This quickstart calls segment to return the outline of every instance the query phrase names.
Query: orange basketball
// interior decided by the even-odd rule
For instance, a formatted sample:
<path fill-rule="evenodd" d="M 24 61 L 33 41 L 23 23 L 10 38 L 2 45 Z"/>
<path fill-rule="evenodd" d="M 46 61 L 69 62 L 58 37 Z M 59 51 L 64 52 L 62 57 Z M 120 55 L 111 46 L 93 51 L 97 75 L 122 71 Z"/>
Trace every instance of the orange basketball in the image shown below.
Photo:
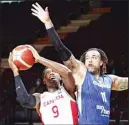
<path fill-rule="evenodd" d="M 12 54 L 12 58 L 14 63 L 18 68 L 20 70 L 26 70 L 32 67 L 35 62 L 35 58 L 34 58 L 32 53 L 30 49 L 29 51 L 29 47 L 25 45 L 21 45 L 17 46 L 17 47 L 13 49 Z"/>

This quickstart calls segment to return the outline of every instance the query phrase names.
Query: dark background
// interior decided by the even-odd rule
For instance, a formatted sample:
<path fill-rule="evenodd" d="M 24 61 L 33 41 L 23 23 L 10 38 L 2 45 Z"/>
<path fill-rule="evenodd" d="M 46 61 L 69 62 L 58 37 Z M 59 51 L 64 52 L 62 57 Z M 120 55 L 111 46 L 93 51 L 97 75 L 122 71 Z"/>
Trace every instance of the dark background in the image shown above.
<path fill-rule="evenodd" d="M 129 64 L 128 66 L 129 59 L 128 55 L 129 47 L 129 35 L 128 37 L 129 29 L 129 15 L 128 0 L 91 0 L 93 1 L 85 0 L 40 0 L 36 2 L 38 2 L 42 7 L 48 6 L 51 18 L 54 24 L 56 29 L 58 29 L 62 26 L 65 26 L 71 22 L 69 21 L 73 19 L 75 20 L 79 18 L 82 14 L 86 14 L 92 11 L 93 8 L 106 7 L 111 7 L 111 12 L 102 14 L 97 20 L 93 20 L 88 26 L 81 27 L 77 32 L 73 33 L 69 33 L 68 37 L 62 40 L 65 45 L 72 51 L 75 57 L 79 59 L 82 53 L 89 48 L 94 47 L 100 48 L 104 50 L 108 56 L 109 60 L 108 69 L 108 73 L 112 73 L 121 76 L 128 76 L 129 72 L 128 71 Z M 10 4 L 8 3 L 1 3 L 0 6 L 0 58 L 8 58 L 9 53 L 12 49 L 18 45 L 23 44 L 32 44 L 39 38 L 46 36 L 46 31 L 44 25 L 35 17 L 31 15 L 31 5 L 36 1 L 26 0 L 20 3 L 14 2 Z M 5 69 L 1 67 L 0 94 L 0 117 L 1 125 L 11 124 L 15 121 L 20 122 L 18 121 L 24 122 L 28 121 L 30 122 L 39 120 L 37 117 L 33 118 L 31 112 L 33 111 L 22 108 L 16 100 L 16 96 L 15 92 L 13 75 L 10 69 Z M 119 125 L 118 121 L 121 119 L 128 120 L 128 108 L 129 110 L 128 101 L 128 91 L 118 92 L 112 91 L 111 100 L 111 120 L 114 119 L 117 123 L 113 124 Z M 31 69 L 20 73 L 23 80 L 28 91 L 31 92 L 32 88 L 36 91 L 42 91 L 46 88 L 41 84 L 40 87 L 36 85 L 37 81 L 41 78 L 41 74 L 44 67 L 36 63 Z M 62 63 L 56 52 L 53 47 L 47 47 L 41 51 L 40 55 L 45 57 Z M 20 112 L 23 116 L 18 115 Z M 40 90 L 41 85 L 43 89 Z M 14 118 L 16 120 L 10 120 Z M 125 123 L 119 123 L 124 125 Z M 129 123 L 127 121 L 126 125 Z"/>

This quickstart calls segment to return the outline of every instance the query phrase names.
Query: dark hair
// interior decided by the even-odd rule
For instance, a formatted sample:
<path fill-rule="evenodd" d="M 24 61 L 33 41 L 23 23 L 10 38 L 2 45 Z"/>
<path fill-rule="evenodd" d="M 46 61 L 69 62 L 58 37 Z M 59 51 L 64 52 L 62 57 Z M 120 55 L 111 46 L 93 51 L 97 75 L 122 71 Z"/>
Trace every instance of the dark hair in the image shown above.
<path fill-rule="evenodd" d="M 42 80 L 44 78 L 46 70 L 49 68 L 47 67 L 45 67 L 42 73 Z"/>
<path fill-rule="evenodd" d="M 44 79 L 46 70 L 49 68 L 47 67 L 46 66 L 42 72 L 41 79 L 42 82 L 46 82 L 42 79 Z M 48 91 L 47 86 L 44 84 L 43 83 L 44 87 L 44 91 Z"/>
<path fill-rule="evenodd" d="M 106 66 L 108 63 L 108 59 L 106 54 L 103 50 L 96 48 L 91 48 L 89 49 L 81 55 L 80 60 L 82 62 L 85 64 L 85 56 L 88 51 L 90 51 L 95 50 L 99 52 L 101 56 L 101 60 L 103 61 L 103 65 L 101 67 L 101 74 L 107 73 L 106 72 L 107 68 L 106 70 Z"/>

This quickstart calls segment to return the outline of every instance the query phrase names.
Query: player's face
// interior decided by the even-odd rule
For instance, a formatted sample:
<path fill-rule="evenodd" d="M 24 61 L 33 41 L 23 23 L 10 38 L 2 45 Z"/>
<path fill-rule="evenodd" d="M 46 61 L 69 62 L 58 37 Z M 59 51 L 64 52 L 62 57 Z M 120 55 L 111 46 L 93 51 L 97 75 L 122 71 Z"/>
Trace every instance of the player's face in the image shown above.
<path fill-rule="evenodd" d="M 45 70 L 44 77 L 44 83 L 48 86 L 46 87 L 53 88 L 57 88 L 59 83 L 60 83 L 61 78 L 59 74 L 54 72 L 52 69 L 48 68 Z"/>
<path fill-rule="evenodd" d="M 100 53 L 99 52 L 95 50 L 90 50 L 92 51 L 88 51 L 85 56 L 85 66 L 86 66 L 88 71 L 94 73 L 95 73 L 99 72 L 100 68 L 100 67 L 103 63 L 101 59 Z"/>

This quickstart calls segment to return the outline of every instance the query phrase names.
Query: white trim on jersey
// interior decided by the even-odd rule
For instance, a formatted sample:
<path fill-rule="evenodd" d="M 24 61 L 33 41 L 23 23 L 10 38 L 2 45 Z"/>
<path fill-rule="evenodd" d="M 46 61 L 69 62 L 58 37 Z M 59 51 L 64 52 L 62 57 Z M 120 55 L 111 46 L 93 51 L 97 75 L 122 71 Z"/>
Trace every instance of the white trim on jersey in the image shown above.
<path fill-rule="evenodd" d="M 35 107 L 41 102 L 40 97 L 41 99 L 41 94 L 39 93 L 35 93 L 32 95 L 34 95 L 36 99 L 36 103 Z"/>
<path fill-rule="evenodd" d="M 60 86 L 60 90 L 61 89 L 66 93 L 68 97 L 71 97 L 69 98 L 73 101 L 77 101 L 76 100 L 72 98 L 72 96 L 68 93 L 64 87 L 65 86 Z"/>
<path fill-rule="evenodd" d="M 78 90 L 77 91 L 77 101 L 79 113 L 81 113 L 81 101 L 82 103 L 81 98 L 81 93 L 82 89 L 81 91 L 82 87 L 83 86 L 79 86 Z"/>

